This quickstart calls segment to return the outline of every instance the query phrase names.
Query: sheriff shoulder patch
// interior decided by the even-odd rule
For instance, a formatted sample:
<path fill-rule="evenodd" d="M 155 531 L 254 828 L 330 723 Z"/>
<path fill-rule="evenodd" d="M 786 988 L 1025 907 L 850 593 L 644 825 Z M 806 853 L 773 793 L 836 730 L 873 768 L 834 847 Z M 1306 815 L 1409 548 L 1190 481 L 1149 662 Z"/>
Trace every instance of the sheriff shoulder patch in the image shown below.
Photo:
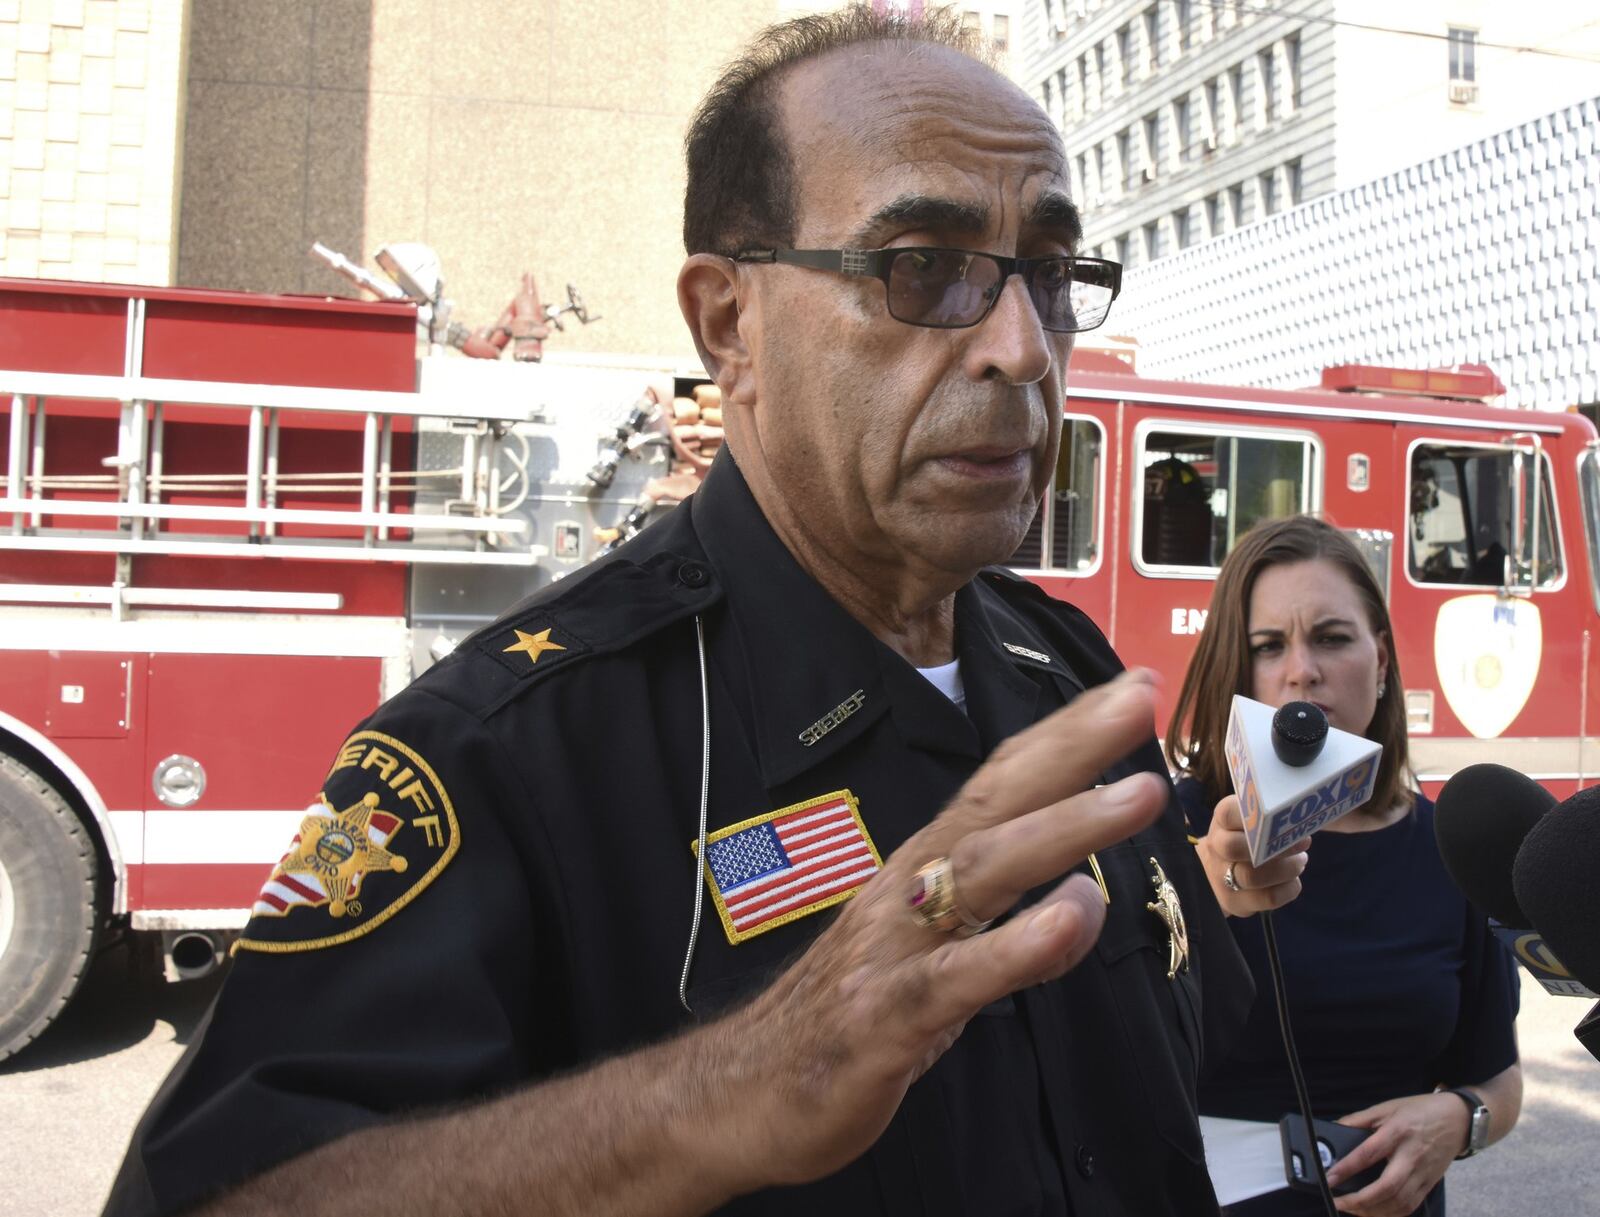
<path fill-rule="evenodd" d="M 704 874 L 729 942 L 733 945 L 846 900 L 882 867 L 882 861 L 863 823 L 854 795 L 843 789 L 721 829 L 707 836 Z M 698 853 L 698 841 L 692 841 L 691 851 Z"/>
<path fill-rule="evenodd" d="M 453 805 L 434 771 L 415 751 L 388 735 L 363 730 L 342 746 L 317 804 L 310 807 L 289 849 L 273 870 L 252 909 L 252 918 L 233 949 L 278 953 L 311 950 L 347 942 L 373 930 L 409 904 L 442 871 L 458 850 L 460 837 Z"/>

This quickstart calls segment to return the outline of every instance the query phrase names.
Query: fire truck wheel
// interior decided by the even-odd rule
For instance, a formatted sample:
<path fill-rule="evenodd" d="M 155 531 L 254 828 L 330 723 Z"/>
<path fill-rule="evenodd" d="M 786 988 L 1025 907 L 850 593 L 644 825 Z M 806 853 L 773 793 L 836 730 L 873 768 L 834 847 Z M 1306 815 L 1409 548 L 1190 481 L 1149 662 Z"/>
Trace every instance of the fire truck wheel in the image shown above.
<path fill-rule="evenodd" d="M 97 858 L 93 842 L 71 807 L 54 788 L 12 758 L 0 754 L 0 1061 L 10 1056 L 39 1035 L 63 1009 L 82 980 L 92 953 L 96 923 Z"/>

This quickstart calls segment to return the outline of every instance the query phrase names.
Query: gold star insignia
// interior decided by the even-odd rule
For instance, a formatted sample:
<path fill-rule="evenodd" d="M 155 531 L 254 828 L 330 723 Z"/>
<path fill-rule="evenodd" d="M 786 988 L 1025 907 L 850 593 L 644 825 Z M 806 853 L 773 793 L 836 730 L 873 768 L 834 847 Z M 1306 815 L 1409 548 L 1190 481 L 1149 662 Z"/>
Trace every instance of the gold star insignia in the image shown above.
<path fill-rule="evenodd" d="M 1157 900 L 1147 903 L 1147 909 L 1161 918 L 1169 933 L 1169 981 L 1174 980 L 1180 965 L 1186 972 L 1189 968 L 1189 951 L 1186 924 L 1176 888 L 1165 874 L 1157 859 L 1152 856 L 1149 860 L 1154 870 L 1151 880 Z"/>
<path fill-rule="evenodd" d="M 532 663 L 537 663 L 540 655 L 546 651 L 555 651 L 566 650 L 564 646 L 550 641 L 551 628 L 547 628 L 537 634 L 530 634 L 514 629 L 518 642 L 504 649 L 504 653 L 522 652 L 528 654 Z"/>

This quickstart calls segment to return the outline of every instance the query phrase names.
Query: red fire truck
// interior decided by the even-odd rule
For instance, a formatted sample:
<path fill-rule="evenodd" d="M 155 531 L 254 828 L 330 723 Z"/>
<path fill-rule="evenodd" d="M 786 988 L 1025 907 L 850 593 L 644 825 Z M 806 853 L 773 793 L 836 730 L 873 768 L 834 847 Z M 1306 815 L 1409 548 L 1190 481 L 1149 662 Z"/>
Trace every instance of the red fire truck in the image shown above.
<path fill-rule="evenodd" d="M 411 305 L 0 280 L 0 843 L 0 1058 L 33 1038 L 69 999 L 97 943 L 131 930 L 162 944 L 169 978 L 196 976 L 214 967 L 316 791 L 331 751 L 351 724 L 504 606 L 595 556 L 600 540 L 641 514 L 641 488 L 668 469 L 671 444 L 649 425 L 645 369 L 417 358 Z M 1482 404 L 1499 389 L 1488 371 L 1332 370 L 1319 390 L 1279 392 L 1146 380 L 1114 349 L 1076 354 L 1056 477 L 1014 566 L 1094 615 L 1126 658 L 1164 670 L 1174 691 L 1203 624 L 1215 570 L 1232 542 L 1262 517 L 1321 511 L 1361 540 L 1390 598 L 1418 773 L 1430 788 L 1466 763 L 1504 760 L 1567 794 L 1600 767 L 1588 730 L 1600 581 L 1600 476 L 1593 425 L 1578 415 L 1513 411 Z"/>
<path fill-rule="evenodd" d="M 584 562 L 650 512 L 649 490 L 672 470 L 672 398 L 698 380 L 644 367 L 418 358 L 415 304 L 0 279 L 0 850 L 0 1059 L 34 1037 L 66 1003 L 98 942 L 131 929 L 161 944 L 168 978 L 193 978 L 216 967 L 264 877 L 296 830 L 330 752 L 351 725 L 500 609 Z"/>
<path fill-rule="evenodd" d="M 1051 592 L 1088 611 L 1126 658 L 1164 671 L 1173 696 L 1205 620 L 1215 573 L 1232 542 L 1261 519 L 1299 512 L 1321 513 L 1358 539 L 1389 599 L 1417 777 L 1431 794 L 1458 768 L 1488 760 L 1519 768 L 1563 797 L 1593 780 L 1600 767 L 1600 741 L 1588 736 L 1591 707 L 1598 707 L 1593 637 L 1600 608 L 1600 482 L 1595 427 L 1580 414 L 1512 410 L 1483 404 L 1505 390 L 1487 367 L 1412 372 L 1354 365 L 1325 370 L 1318 390 L 1274 391 L 1142 379 L 1101 353 L 1073 367 L 1055 483 L 1015 564 Z"/>

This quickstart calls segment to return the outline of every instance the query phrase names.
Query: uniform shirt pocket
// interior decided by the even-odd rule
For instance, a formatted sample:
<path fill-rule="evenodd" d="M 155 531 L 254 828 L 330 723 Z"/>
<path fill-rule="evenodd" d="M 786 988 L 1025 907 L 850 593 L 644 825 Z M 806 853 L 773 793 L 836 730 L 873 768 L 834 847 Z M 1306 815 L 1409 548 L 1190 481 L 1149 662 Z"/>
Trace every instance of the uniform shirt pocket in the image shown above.
<path fill-rule="evenodd" d="M 1204 1156 L 1194 1112 L 1201 1042 L 1198 977 L 1180 964 L 1175 977 L 1168 979 L 1170 934 L 1162 918 L 1146 906 L 1155 898 L 1150 857 L 1160 858 L 1170 845 L 1134 839 L 1098 854 L 1111 898 L 1104 926 L 1095 949 L 1105 969 L 1125 1039 L 1123 1050 L 1139 1076 L 1151 1121 L 1172 1145 L 1198 1163 Z"/>

